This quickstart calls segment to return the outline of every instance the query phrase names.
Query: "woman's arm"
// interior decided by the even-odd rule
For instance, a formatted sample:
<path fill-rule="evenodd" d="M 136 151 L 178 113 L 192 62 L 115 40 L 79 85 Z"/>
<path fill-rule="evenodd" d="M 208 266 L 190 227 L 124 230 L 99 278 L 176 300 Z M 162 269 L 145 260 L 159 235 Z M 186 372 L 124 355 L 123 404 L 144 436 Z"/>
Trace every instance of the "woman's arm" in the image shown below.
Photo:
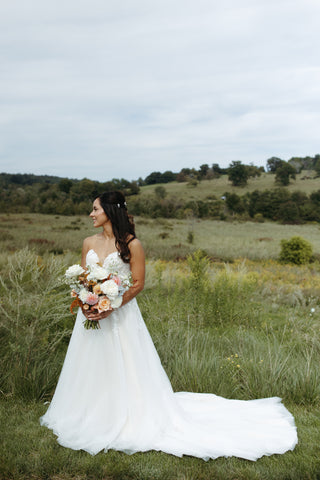
<path fill-rule="evenodd" d="M 138 239 L 135 239 L 130 242 L 129 246 L 131 258 L 130 261 L 130 269 L 132 274 L 133 284 L 123 295 L 123 301 L 121 306 L 124 305 L 134 298 L 139 292 L 143 290 L 144 286 L 145 276 L 145 257 L 143 247 Z M 109 316 L 113 310 L 99 313 L 88 310 L 84 312 L 85 316 L 90 320 L 100 320 Z"/>
<path fill-rule="evenodd" d="M 83 244 L 82 250 L 81 263 L 82 268 L 86 269 L 86 256 L 90 248 L 89 243 L 90 245 L 90 237 L 84 239 Z"/>
<path fill-rule="evenodd" d="M 145 278 L 145 257 L 143 248 L 139 240 L 135 238 L 129 244 L 129 248 L 131 256 L 130 261 L 130 268 L 132 276 L 133 284 L 128 291 L 124 293 L 122 305 L 127 303 L 143 290 L 144 286 Z"/>

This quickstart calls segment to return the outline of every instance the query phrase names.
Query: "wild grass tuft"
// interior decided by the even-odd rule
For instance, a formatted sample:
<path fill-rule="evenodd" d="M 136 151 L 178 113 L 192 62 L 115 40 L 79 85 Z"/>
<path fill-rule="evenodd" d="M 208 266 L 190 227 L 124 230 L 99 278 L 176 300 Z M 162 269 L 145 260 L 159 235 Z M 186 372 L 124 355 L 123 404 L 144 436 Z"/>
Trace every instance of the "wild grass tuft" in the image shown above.
<path fill-rule="evenodd" d="M 39 399 L 49 395 L 54 388 L 72 323 L 68 311 L 68 299 L 63 281 L 62 274 L 65 264 L 52 256 L 45 259 L 25 249 L 9 257 L 6 267 L 1 273 L 0 282 L 1 305 L 0 326 L 1 348 L 2 354 L 0 358 L 1 378 L 1 391 L 6 395 L 15 395 L 27 399 Z"/>

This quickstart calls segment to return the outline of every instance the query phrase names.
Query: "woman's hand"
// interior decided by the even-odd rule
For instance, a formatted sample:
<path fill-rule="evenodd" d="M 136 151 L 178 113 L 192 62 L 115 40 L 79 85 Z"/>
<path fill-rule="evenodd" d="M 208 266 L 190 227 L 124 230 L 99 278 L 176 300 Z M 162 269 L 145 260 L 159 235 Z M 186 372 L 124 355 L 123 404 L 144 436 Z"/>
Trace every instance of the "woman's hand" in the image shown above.
<path fill-rule="evenodd" d="M 96 310 L 82 310 L 86 318 L 91 321 L 98 321 L 108 317 L 112 312 L 114 310 L 110 310 L 103 312 L 100 313 Z"/>

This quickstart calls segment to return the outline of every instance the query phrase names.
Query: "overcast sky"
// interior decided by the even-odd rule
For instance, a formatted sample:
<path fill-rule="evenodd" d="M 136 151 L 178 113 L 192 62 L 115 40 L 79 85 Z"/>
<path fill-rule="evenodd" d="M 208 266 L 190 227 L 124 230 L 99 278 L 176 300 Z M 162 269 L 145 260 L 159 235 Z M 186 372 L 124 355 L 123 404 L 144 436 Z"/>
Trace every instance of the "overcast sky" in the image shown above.
<path fill-rule="evenodd" d="M 154 171 L 179 170 L 183 167 L 198 167 L 204 163 L 218 163 L 224 167 L 234 160 L 265 166 L 267 159 L 274 155 L 286 160 L 293 157 L 319 154 L 320 93 L 320 0 L 314 0 L 68 0 L 12 0 L 0 3 L 0 172 L 45 174 L 81 178 L 85 177 L 105 181 L 112 178 L 139 179 Z"/>

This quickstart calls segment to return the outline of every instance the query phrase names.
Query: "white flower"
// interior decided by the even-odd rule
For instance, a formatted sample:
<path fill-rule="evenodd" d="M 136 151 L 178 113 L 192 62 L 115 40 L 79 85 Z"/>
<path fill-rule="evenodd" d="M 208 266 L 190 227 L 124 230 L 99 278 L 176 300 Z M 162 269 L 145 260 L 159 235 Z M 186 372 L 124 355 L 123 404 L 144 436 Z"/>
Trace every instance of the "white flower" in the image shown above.
<path fill-rule="evenodd" d="M 87 277 L 88 280 L 92 280 L 96 281 L 105 279 L 106 277 L 107 279 L 108 274 L 107 270 L 97 264 L 89 267 L 90 272 L 88 276 Z"/>
<path fill-rule="evenodd" d="M 310 312 L 313 313 L 315 312 L 315 308 L 311 308 Z"/>
<path fill-rule="evenodd" d="M 107 280 L 101 284 L 101 290 L 110 300 L 114 299 L 118 296 L 119 288 L 118 290 L 118 285 L 112 280 Z"/>
<path fill-rule="evenodd" d="M 115 299 L 111 301 L 111 307 L 114 309 L 116 309 L 120 307 L 122 303 L 122 296 L 119 296 L 115 298 Z"/>
<path fill-rule="evenodd" d="M 76 264 L 71 266 L 70 266 L 65 273 L 66 278 L 68 279 L 79 276 L 81 274 L 85 271 L 84 270 L 80 265 Z"/>
<path fill-rule="evenodd" d="M 78 295 L 80 300 L 82 301 L 80 302 L 86 303 L 87 295 L 88 295 L 88 291 L 84 288 L 82 288 L 79 293 L 79 295 Z"/>

